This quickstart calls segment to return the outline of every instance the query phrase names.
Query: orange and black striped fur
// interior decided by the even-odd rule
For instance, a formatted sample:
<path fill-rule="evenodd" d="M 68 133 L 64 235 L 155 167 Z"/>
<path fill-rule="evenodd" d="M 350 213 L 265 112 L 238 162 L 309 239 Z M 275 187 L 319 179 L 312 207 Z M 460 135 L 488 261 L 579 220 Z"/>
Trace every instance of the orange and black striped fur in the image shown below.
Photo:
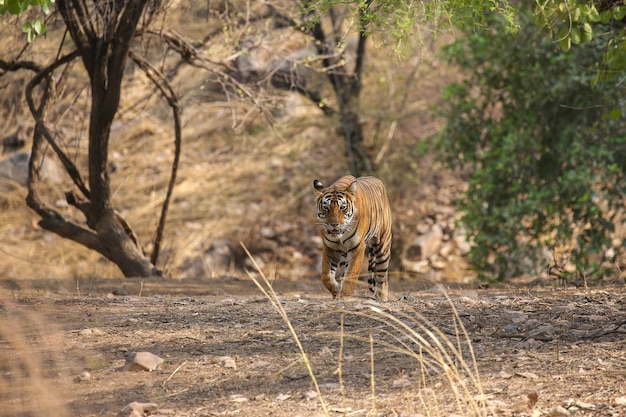
<path fill-rule="evenodd" d="M 322 282 L 335 298 L 353 296 L 356 287 L 366 250 L 369 257 L 369 287 L 378 300 L 386 301 L 388 297 L 388 280 L 387 273 L 391 256 L 392 224 L 390 207 L 384 184 L 376 177 L 360 177 L 344 176 L 326 188 L 318 179 L 313 182 L 316 194 L 317 214 L 323 242 L 322 269 Z"/>

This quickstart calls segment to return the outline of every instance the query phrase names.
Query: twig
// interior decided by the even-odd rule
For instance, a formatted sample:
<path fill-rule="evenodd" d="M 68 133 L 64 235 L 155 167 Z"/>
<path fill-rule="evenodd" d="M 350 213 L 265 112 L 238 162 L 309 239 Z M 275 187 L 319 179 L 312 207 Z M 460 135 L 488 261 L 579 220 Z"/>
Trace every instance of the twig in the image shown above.
<path fill-rule="evenodd" d="M 185 361 L 175 369 L 161 385 L 164 390 L 166 384 L 178 371 L 188 363 L 189 362 Z"/>
<path fill-rule="evenodd" d="M 613 329 L 606 331 L 597 331 L 590 335 L 584 336 L 583 335 L 583 339 L 595 339 L 604 336 L 616 333 L 622 334 L 626 333 L 622 331 L 618 331 L 619 328 L 625 325 L 626 325 L 626 320 L 623 320 L 623 321 L 616 325 Z"/>
<path fill-rule="evenodd" d="M 342 314 L 340 321 L 340 342 L 338 364 L 338 375 L 340 387 L 340 392 L 342 400 L 342 405 L 344 409 L 346 409 L 345 396 L 345 388 L 343 378 L 343 373 L 342 369 L 344 349 L 344 314 Z"/>
<path fill-rule="evenodd" d="M 370 362 L 371 366 L 370 375 L 371 391 L 372 409 L 374 416 L 376 413 L 376 400 L 375 377 L 375 368 L 374 349 L 374 345 L 372 333 L 369 334 L 370 352 L 371 359 Z"/>

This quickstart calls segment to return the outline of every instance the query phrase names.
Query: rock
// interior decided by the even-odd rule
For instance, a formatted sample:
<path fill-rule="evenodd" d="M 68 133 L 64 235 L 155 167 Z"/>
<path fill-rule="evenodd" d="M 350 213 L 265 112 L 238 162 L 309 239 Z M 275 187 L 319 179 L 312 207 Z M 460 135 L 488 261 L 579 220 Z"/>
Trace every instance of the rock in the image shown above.
<path fill-rule="evenodd" d="M 84 371 L 77 377 L 76 377 L 74 381 L 77 382 L 82 382 L 91 380 L 91 374 L 89 373 L 90 372 Z"/>
<path fill-rule="evenodd" d="M 102 330 L 97 328 L 87 328 L 78 332 L 79 335 L 84 336 L 102 335 L 106 333 Z"/>
<path fill-rule="evenodd" d="M 115 417 L 144 417 L 145 413 L 154 413 L 158 408 L 157 404 L 153 403 L 146 403 L 132 402 L 125 406 Z"/>
<path fill-rule="evenodd" d="M 19 152 L 13 154 L 7 158 L 0 160 L 0 178 L 6 178 L 14 181 L 25 187 L 28 179 L 28 167 L 30 156 L 30 152 Z M 45 158 L 41 170 L 41 174 L 42 178 L 47 178 L 55 182 L 59 181 L 61 177 L 61 170 L 57 164 L 49 158 Z"/>
<path fill-rule="evenodd" d="M 161 358 L 149 352 L 133 352 L 127 356 L 126 363 L 122 369 L 122 371 L 143 371 L 141 370 L 151 371 L 156 370 L 159 366 L 159 365 L 165 361 Z"/>
<path fill-rule="evenodd" d="M 451 242 L 446 242 L 442 247 L 439 252 L 440 256 L 446 259 L 453 253 L 455 244 Z"/>
<path fill-rule="evenodd" d="M 232 357 L 228 356 L 225 356 L 218 358 L 218 360 L 223 367 L 233 369 L 237 369 L 236 363 L 234 359 Z"/>
<path fill-rule="evenodd" d="M 16 132 L 10 135 L 5 137 L 0 141 L 2 145 L 2 154 L 17 152 L 21 148 L 25 146 L 24 133 L 23 128 L 19 128 Z"/>
<path fill-rule="evenodd" d="M 443 233 L 441 227 L 435 223 L 429 232 L 419 237 L 407 246 L 405 257 L 408 261 L 413 262 L 426 260 L 435 254 L 437 254 L 442 244 Z"/>
<path fill-rule="evenodd" d="M 308 390 L 303 394 L 303 398 L 308 401 L 316 399 L 318 396 L 318 392 L 314 390 Z"/>
<path fill-rule="evenodd" d="M 467 237 L 465 232 L 457 229 L 454 235 L 453 239 L 460 255 L 463 256 L 467 255 L 471 249 L 471 244 L 468 242 Z"/>
<path fill-rule="evenodd" d="M 224 240 L 215 240 L 204 254 L 199 257 L 192 257 L 187 259 L 182 267 L 183 271 L 181 275 L 184 278 L 212 277 L 216 277 L 219 273 L 230 269 L 234 260 L 234 256 L 233 251 L 228 242 Z"/>
<path fill-rule="evenodd" d="M 209 249 L 204 255 L 203 260 L 205 267 L 208 271 L 216 271 L 228 269 L 233 261 L 233 252 L 227 241 L 223 240 L 215 240 Z"/>
<path fill-rule="evenodd" d="M 260 228 L 259 233 L 261 237 L 268 239 L 274 239 L 278 236 L 275 230 L 269 227 L 265 226 Z"/>
<path fill-rule="evenodd" d="M 446 260 L 436 256 L 431 259 L 430 264 L 433 269 L 438 270 L 440 271 L 445 269 L 448 264 Z"/>
<path fill-rule="evenodd" d="M 561 417 L 570 416 L 571 414 L 568 410 L 563 407 L 559 405 L 555 406 L 551 409 L 550 410 L 548 414 L 549 417 Z"/>
<path fill-rule="evenodd" d="M 248 398 L 241 394 L 233 394 L 229 395 L 229 401 L 234 402 L 245 402 L 249 401 Z"/>
<path fill-rule="evenodd" d="M 407 377 L 403 376 L 403 377 L 396 379 L 392 381 L 392 386 L 395 388 L 407 388 L 413 385 L 412 384 L 412 383 Z"/>
<path fill-rule="evenodd" d="M 412 272 L 426 274 L 429 270 L 429 261 L 427 260 L 422 261 L 410 262 L 404 259 L 403 258 L 402 263 L 403 267 L 408 271 Z"/>

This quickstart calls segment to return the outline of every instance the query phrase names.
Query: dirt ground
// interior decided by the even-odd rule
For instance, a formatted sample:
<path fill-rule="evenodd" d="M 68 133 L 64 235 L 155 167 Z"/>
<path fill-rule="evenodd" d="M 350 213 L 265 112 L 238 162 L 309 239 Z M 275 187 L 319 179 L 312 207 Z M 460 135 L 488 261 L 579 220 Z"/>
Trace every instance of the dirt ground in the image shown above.
<path fill-rule="evenodd" d="M 221 280 L 189 281 L 88 280 L 72 283 L 53 281 L 24 283 L 2 281 L 1 316 L 19 326 L 15 331 L 22 334 L 37 358 L 47 394 L 54 391 L 71 416 L 113 416 L 132 401 L 157 404 L 147 415 L 178 416 L 343 416 L 438 416 L 471 415 L 518 416 L 626 416 L 626 359 L 625 355 L 626 293 L 623 287 L 583 288 L 523 288 L 449 289 L 447 298 L 440 288 L 402 280 L 391 285 L 391 302 L 381 304 L 367 297 L 364 287 L 355 299 L 333 301 L 317 281 L 274 283 L 280 307 L 284 310 L 310 362 L 318 392 L 287 323 L 267 297 L 247 278 L 226 278 Z M 0 394 L 5 415 L 62 415 L 52 410 L 48 413 L 28 412 L 36 402 L 11 382 Z M 165 359 L 158 370 L 152 371 L 122 371 L 127 354 L 145 350 Z M 25 352 L 17 352 L 9 336 L 0 345 L 4 382 L 17 379 L 18 369 L 6 363 L 29 362 Z M 471 351 L 458 325 L 460 319 L 471 342 Z"/>

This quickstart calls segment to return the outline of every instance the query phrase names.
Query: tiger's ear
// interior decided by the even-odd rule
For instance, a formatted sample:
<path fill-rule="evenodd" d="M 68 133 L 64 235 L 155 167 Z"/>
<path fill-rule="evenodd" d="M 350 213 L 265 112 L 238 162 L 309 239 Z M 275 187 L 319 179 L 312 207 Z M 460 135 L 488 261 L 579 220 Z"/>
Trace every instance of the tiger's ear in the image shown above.
<path fill-rule="evenodd" d="M 322 183 L 322 182 L 317 179 L 315 179 L 313 183 L 313 185 L 315 189 L 318 193 L 321 193 L 323 191 L 324 187 Z"/>
<path fill-rule="evenodd" d="M 358 187 L 358 183 L 355 179 L 346 189 L 346 191 L 352 195 L 354 195 L 355 194 Z"/>

